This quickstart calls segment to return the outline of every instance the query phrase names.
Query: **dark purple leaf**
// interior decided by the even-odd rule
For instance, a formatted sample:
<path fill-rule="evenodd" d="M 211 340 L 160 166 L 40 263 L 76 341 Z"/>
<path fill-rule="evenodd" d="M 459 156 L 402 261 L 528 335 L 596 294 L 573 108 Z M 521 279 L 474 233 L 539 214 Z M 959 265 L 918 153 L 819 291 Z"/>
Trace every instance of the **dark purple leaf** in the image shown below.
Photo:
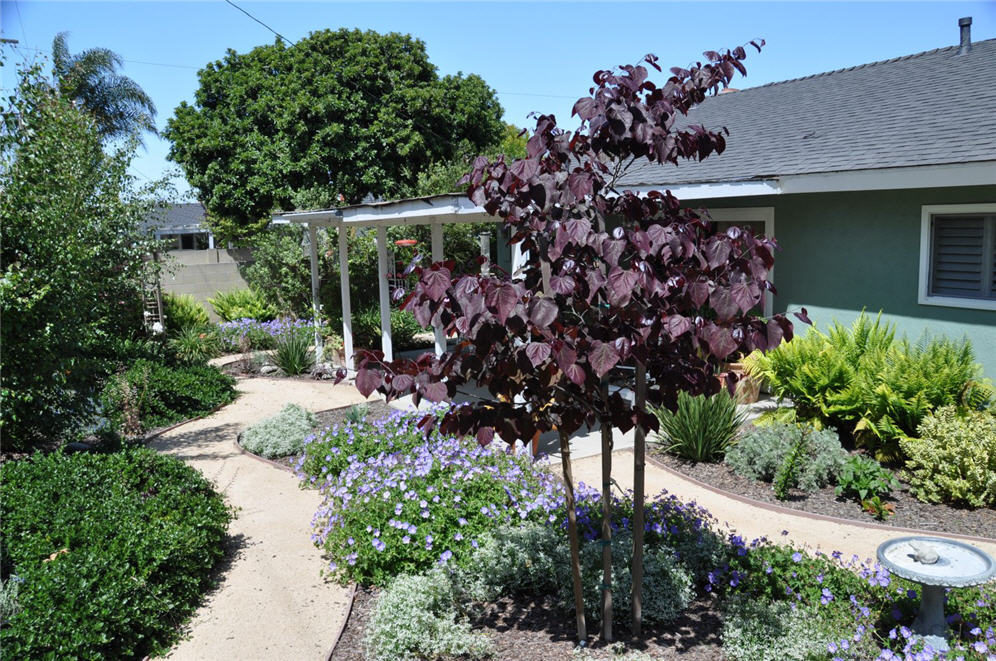
<path fill-rule="evenodd" d="M 611 370 L 619 361 L 619 354 L 612 345 L 595 340 L 588 354 L 588 361 L 597 376 L 601 378 Z"/>
<path fill-rule="evenodd" d="M 707 279 L 699 279 L 689 285 L 689 294 L 693 303 L 697 307 L 701 307 L 709 298 L 711 287 Z"/>
<path fill-rule="evenodd" d="M 808 316 L 808 312 L 806 308 L 802 307 L 800 311 L 793 313 L 799 320 L 808 325 L 812 325 L 812 322 Z"/>
<path fill-rule="evenodd" d="M 630 270 L 625 270 L 614 266 L 608 275 L 608 296 L 610 304 L 616 306 L 624 306 L 629 302 L 638 279 L 637 274 Z"/>
<path fill-rule="evenodd" d="M 583 386 L 585 382 L 586 378 L 584 370 L 577 364 L 573 364 L 562 370 L 569 380 L 579 386 Z"/>
<path fill-rule="evenodd" d="M 671 315 L 664 320 L 663 327 L 665 331 L 672 339 L 676 338 L 692 329 L 692 322 L 688 319 L 679 315 Z"/>
<path fill-rule="evenodd" d="M 565 223 L 564 228 L 570 238 L 579 243 L 584 243 L 588 235 L 591 231 L 591 224 L 588 220 L 581 218 L 572 218 Z"/>
<path fill-rule="evenodd" d="M 737 344 L 733 339 L 730 331 L 709 321 L 699 335 L 708 343 L 710 351 L 713 355 L 720 359 L 724 359 L 737 349 Z"/>
<path fill-rule="evenodd" d="M 574 292 L 577 285 L 573 277 L 569 276 L 553 276 L 551 279 L 551 288 L 555 293 L 569 296 Z"/>
<path fill-rule="evenodd" d="M 530 306 L 529 316 L 530 320 L 537 328 L 544 329 L 549 327 L 557 317 L 559 310 L 556 304 L 548 298 L 542 297 L 533 299 Z"/>
<path fill-rule="evenodd" d="M 493 427 L 479 427 L 476 436 L 478 444 L 483 447 L 489 445 L 493 440 L 495 435 Z"/>
<path fill-rule="evenodd" d="M 510 169 L 512 174 L 521 180 L 528 181 L 539 172 L 539 165 L 538 160 L 531 158 L 515 160 Z"/>
<path fill-rule="evenodd" d="M 369 397 L 383 382 L 383 375 L 381 371 L 370 368 L 362 368 L 356 372 L 355 386 L 364 397 Z"/>
<path fill-rule="evenodd" d="M 407 374 L 398 374 L 393 377 L 391 383 L 392 388 L 399 393 L 401 393 L 409 391 L 414 383 L 414 378 Z"/>
<path fill-rule="evenodd" d="M 449 270 L 441 266 L 438 270 L 432 270 L 424 271 L 422 277 L 422 282 L 427 296 L 434 301 L 439 301 L 445 296 L 447 290 L 451 284 L 451 274 Z"/>
<path fill-rule="evenodd" d="M 551 354 L 551 349 L 548 344 L 540 342 L 531 342 L 526 345 L 525 350 L 526 355 L 533 366 L 536 367 L 548 360 Z"/>
<path fill-rule="evenodd" d="M 500 323 L 504 325 L 519 301 L 519 296 L 515 289 L 512 285 L 506 284 L 498 287 L 488 292 L 487 301 L 488 306 L 494 309 Z"/>

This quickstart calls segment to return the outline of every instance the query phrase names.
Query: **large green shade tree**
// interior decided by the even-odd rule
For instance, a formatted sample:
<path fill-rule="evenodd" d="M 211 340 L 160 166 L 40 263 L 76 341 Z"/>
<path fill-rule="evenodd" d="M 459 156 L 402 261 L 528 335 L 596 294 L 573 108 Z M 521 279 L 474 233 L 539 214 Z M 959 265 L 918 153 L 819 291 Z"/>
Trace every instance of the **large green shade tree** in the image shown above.
<path fill-rule="evenodd" d="M 210 64 L 199 72 L 200 85 L 193 104 L 181 103 L 164 134 L 173 144 L 169 157 L 178 163 L 210 212 L 216 233 L 231 238 L 249 238 L 265 225 L 275 209 L 328 207 L 361 201 L 368 195 L 391 198 L 412 193 L 420 173 L 433 163 L 451 161 L 462 147 L 479 153 L 501 141 L 505 127 L 496 95 L 478 75 L 439 76 L 427 57 L 424 43 L 407 35 L 343 29 L 318 31 L 290 46 L 280 41 L 241 54 L 229 49 L 224 59 Z"/>

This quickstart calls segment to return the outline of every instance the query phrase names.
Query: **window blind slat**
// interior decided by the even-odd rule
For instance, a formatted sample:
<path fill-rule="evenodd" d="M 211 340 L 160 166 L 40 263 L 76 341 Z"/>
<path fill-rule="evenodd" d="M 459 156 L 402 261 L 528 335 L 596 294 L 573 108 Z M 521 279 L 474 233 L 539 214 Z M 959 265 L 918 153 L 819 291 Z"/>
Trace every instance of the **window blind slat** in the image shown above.
<path fill-rule="evenodd" d="M 984 272 L 988 278 L 988 265 L 983 264 L 984 251 L 983 240 L 985 233 L 985 217 L 940 217 L 934 219 L 933 230 L 931 289 L 933 294 L 962 296 L 983 295 Z"/>

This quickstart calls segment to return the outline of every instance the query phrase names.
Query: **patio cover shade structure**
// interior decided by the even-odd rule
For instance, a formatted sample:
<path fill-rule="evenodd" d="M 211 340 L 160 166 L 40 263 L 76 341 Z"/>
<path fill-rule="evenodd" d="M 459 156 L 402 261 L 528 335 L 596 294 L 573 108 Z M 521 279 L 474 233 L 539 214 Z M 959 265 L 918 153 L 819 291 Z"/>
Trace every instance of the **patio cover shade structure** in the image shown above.
<path fill-rule="evenodd" d="M 432 262 L 443 260 L 443 224 L 496 222 L 500 219 L 486 213 L 483 208 L 476 206 L 464 195 L 451 194 L 355 205 L 334 209 L 287 212 L 274 216 L 274 221 L 301 224 L 306 227 L 309 239 L 312 294 L 312 300 L 317 325 L 319 281 L 317 246 L 317 228 L 322 227 L 338 228 L 338 252 L 340 269 L 344 350 L 347 370 L 354 371 L 351 307 L 349 285 L 347 231 L 351 227 L 375 227 L 378 264 L 379 302 L 382 336 L 382 347 L 386 360 L 393 360 L 390 320 L 390 302 L 388 277 L 387 227 L 401 225 L 430 225 Z M 443 329 L 437 326 L 435 330 L 435 350 L 438 356 L 445 350 L 446 339 Z M 513 272 L 521 259 L 516 245 L 513 249 Z M 316 326 L 316 345 L 321 343 Z"/>

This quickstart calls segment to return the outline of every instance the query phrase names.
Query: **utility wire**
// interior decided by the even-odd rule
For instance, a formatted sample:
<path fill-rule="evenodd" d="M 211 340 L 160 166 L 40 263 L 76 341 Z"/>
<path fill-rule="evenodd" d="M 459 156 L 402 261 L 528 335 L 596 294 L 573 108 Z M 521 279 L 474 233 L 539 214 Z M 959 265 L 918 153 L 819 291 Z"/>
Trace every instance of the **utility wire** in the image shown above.
<path fill-rule="evenodd" d="M 268 25 L 254 16 L 246 10 L 240 7 L 230 0 L 225 0 L 225 2 L 238 10 L 273 33 L 279 38 L 288 43 L 294 45 L 296 43 L 286 38 Z"/>

